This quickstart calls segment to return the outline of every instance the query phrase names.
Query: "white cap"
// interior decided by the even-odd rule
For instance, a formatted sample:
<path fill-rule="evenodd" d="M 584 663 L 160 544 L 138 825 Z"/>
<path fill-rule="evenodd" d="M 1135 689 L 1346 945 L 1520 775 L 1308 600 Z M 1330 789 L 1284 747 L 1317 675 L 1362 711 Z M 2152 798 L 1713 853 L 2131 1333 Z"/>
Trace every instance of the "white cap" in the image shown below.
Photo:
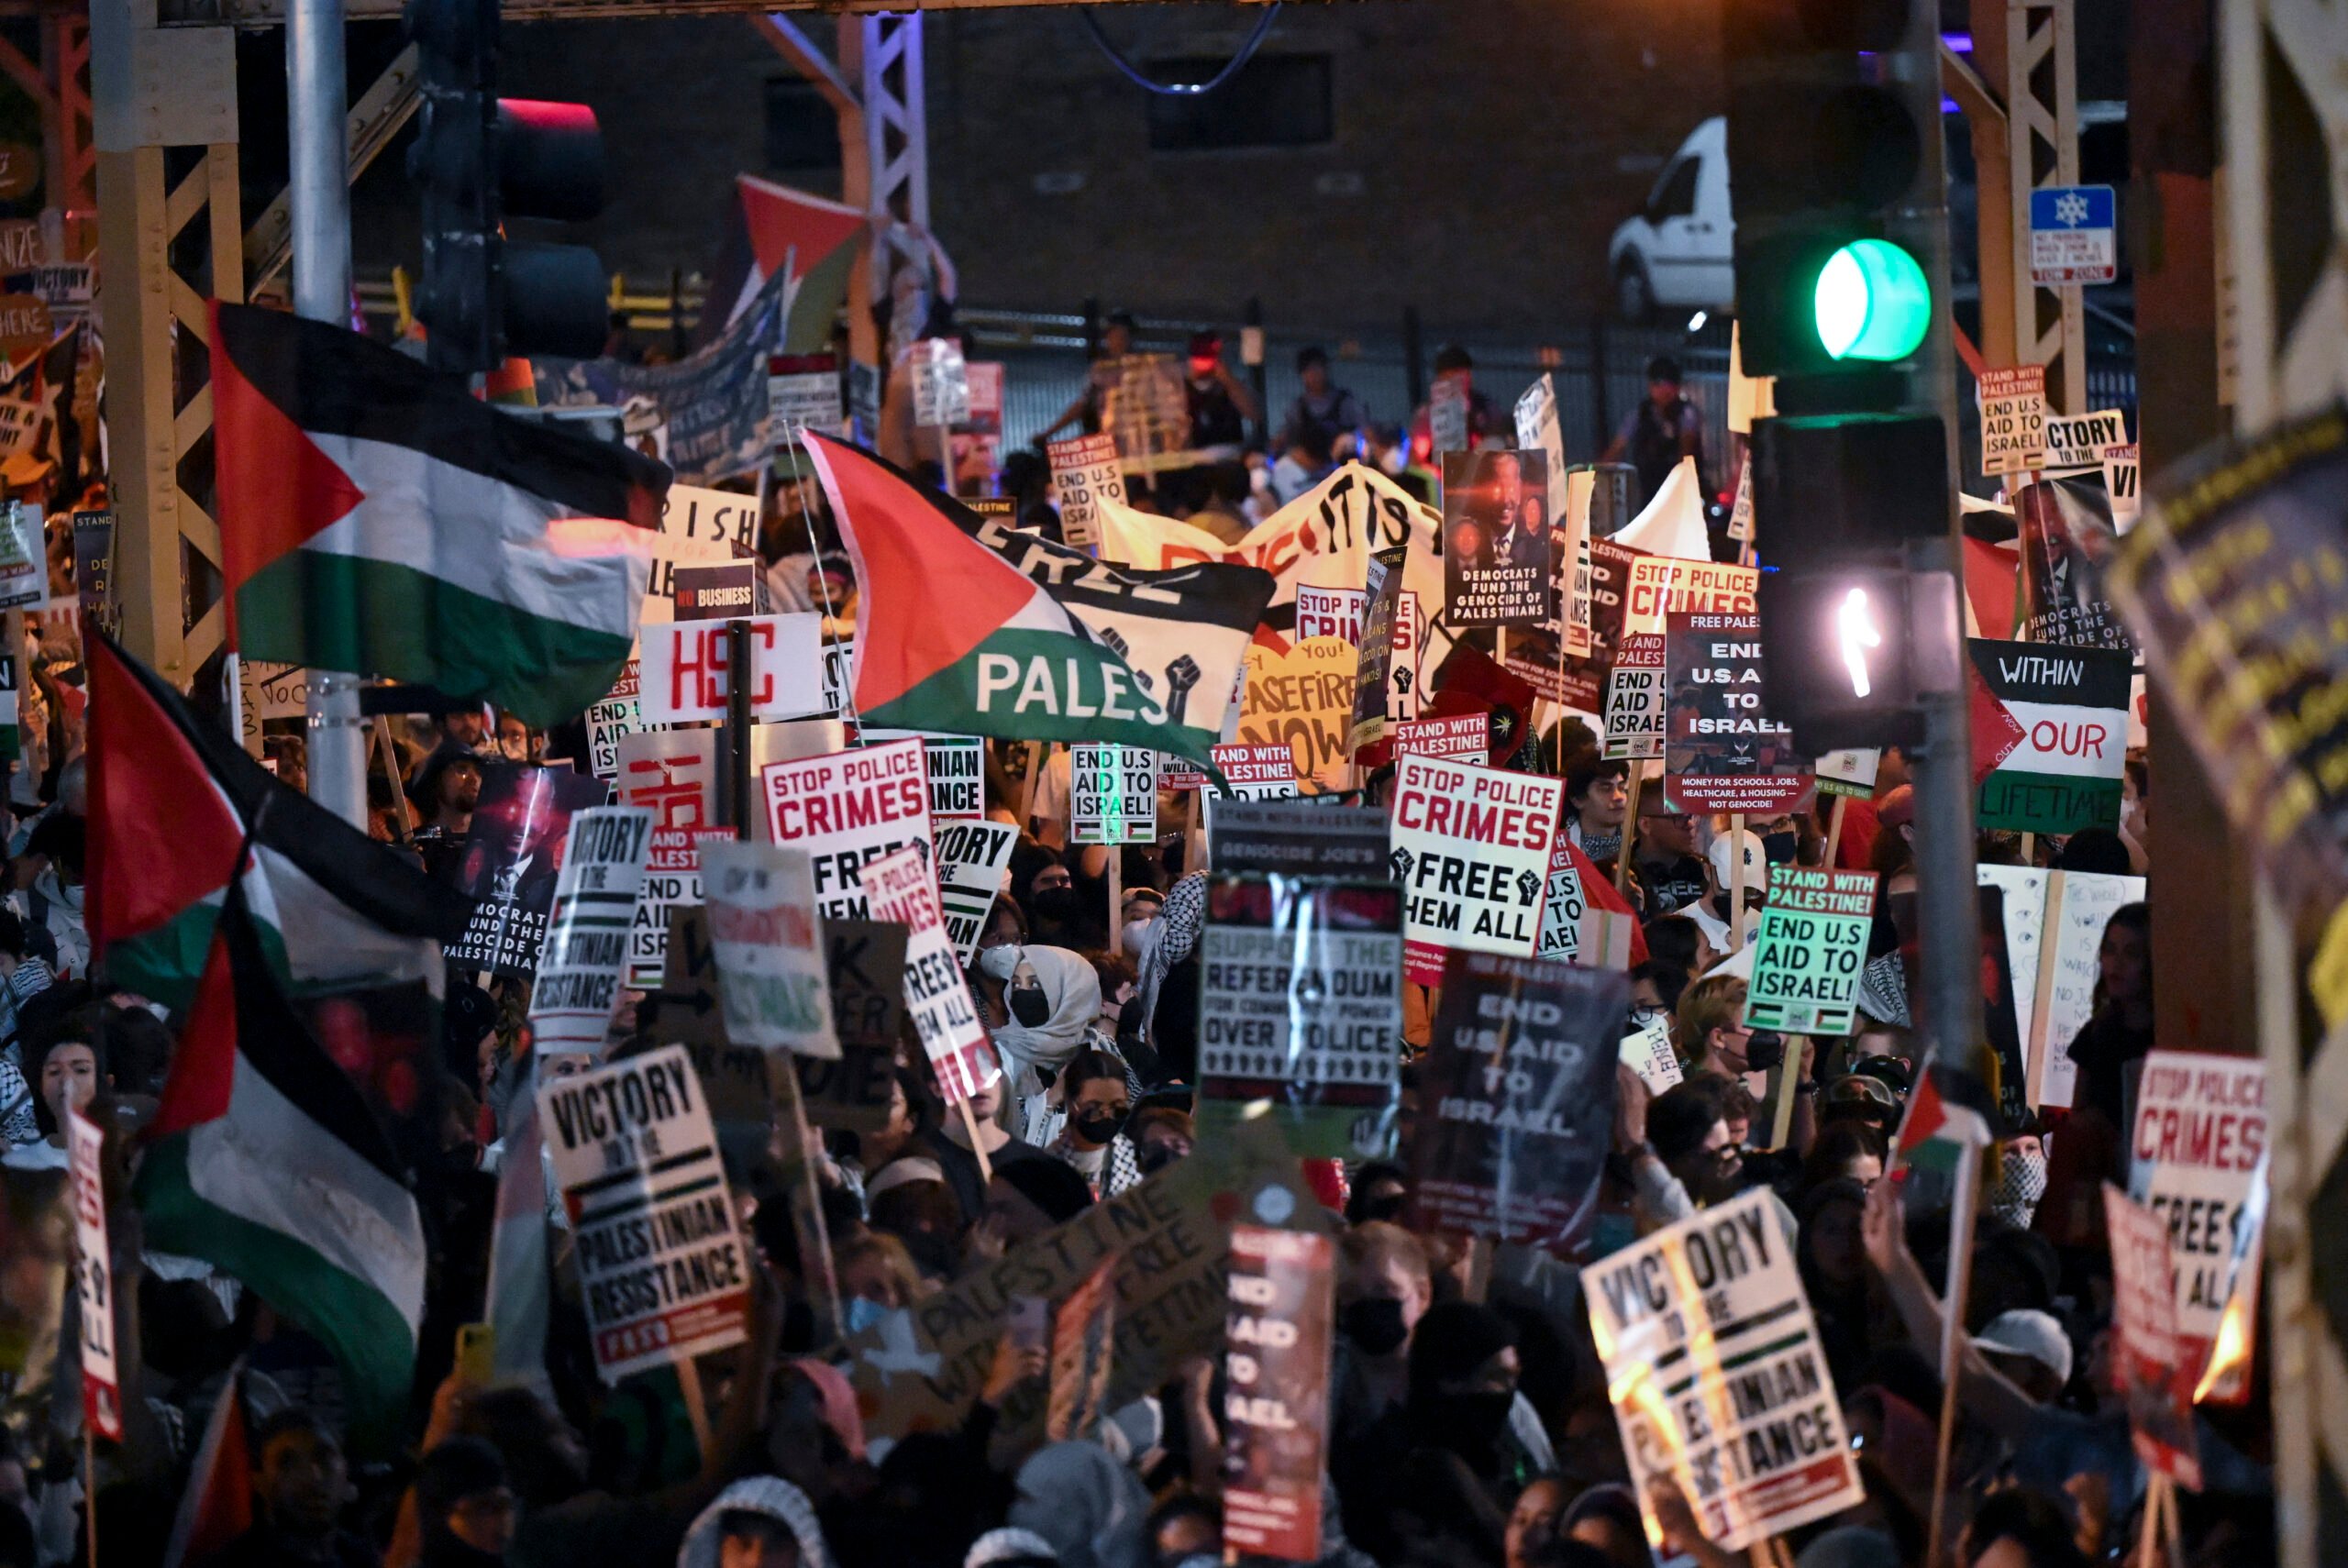
<path fill-rule="evenodd" d="M 1746 829 L 1716 834 L 1707 852 L 1708 858 L 1720 890 L 1725 893 L 1732 889 L 1733 870 L 1732 840 L 1744 855 L 1744 885 L 1746 889 L 1765 893 L 1769 884 L 1770 869 L 1764 844 L 1759 834 Z"/>
<path fill-rule="evenodd" d="M 2073 1347 L 2057 1320 L 2046 1312 L 2034 1309 L 2014 1309 L 1997 1316 L 1973 1340 L 1977 1350 L 2032 1360 L 2054 1374 L 2059 1382 L 2068 1384 L 2073 1365 Z"/>

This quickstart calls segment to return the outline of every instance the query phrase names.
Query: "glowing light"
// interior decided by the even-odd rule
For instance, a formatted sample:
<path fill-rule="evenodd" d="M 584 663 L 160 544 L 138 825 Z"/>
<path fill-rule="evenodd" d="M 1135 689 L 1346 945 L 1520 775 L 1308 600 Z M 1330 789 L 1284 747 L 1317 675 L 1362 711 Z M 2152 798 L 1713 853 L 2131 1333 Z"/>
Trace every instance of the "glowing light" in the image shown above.
<path fill-rule="evenodd" d="M 1864 589 L 1853 587 L 1836 611 L 1836 633 L 1843 658 L 1856 698 L 1868 698 L 1872 690 L 1866 650 L 1880 648 L 1883 639 L 1873 614 L 1868 596 Z"/>
<path fill-rule="evenodd" d="M 1908 358 L 1921 344 L 1930 323 L 1931 293 L 1919 262 L 1906 249 L 1887 240 L 1858 239 L 1837 249 L 1821 268 L 1813 291 L 1813 320 L 1820 342 L 1831 358 L 1888 361 Z"/>

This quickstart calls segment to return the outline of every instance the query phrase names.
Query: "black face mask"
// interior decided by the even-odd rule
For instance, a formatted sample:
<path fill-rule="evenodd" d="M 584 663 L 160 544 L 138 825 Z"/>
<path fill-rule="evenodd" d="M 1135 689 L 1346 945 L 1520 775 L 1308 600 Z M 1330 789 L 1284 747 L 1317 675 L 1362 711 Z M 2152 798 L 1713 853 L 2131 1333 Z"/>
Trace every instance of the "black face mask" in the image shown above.
<path fill-rule="evenodd" d="M 1395 1194 L 1390 1196 L 1361 1199 L 1354 1205 L 1350 1219 L 1352 1223 L 1358 1224 L 1370 1221 L 1400 1221 L 1407 1203 L 1406 1194 Z"/>
<path fill-rule="evenodd" d="M 1007 1007 L 1013 1020 L 1025 1028 L 1039 1028 L 1049 1019 L 1051 1012 L 1050 1003 L 1038 985 L 1024 988 L 1014 988 L 1007 993 Z"/>
<path fill-rule="evenodd" d="M 1423 1402 L 1424 1430 L 1434 1442 L 1468 1457 L 1488 1457 L 1504 1431 L 1514 1397 L 1512 1392 L 1486 1392 L 1432 1396 Z"/>
<path fill-rule="evenodd" d="M 1790 832 L 1762 834 L 1765 856 L 1768 862 L 1774 864 L 1792 864 L 1797 858 L 1800 834 Z"/>
<path fill-rule="evenodd" d="M 1126 1118 L 1111 1113 L 1093 1112 L 1078 1115 L 1071 1119 L 1076 1131 L 1089 1142 L 1097 1145 L 1105 1145 L 1124 1129 Z"/>
<path fill-rule="evenodd" d="M 1392 1297 L 1372 1297 L 1352 1301 L 1341 1310 L 1339 1323 L 1346 1334 L 1363 1353 L 1372 1356 L 1385 1356 L 1400 1347 L 1408 1337 L 1409 1331 L 1403 1320 L 1403 1302 Z"/>
<path fill-rule="evenodd" d="M 1136 1165 L 1144 1176 L 1153 1175 L 1171 1165 L 1180 1156 L 1171 1145 L 1160 1143 L 1142 1146 L 1136 1153 Z"/>
<path fill-rule="evenodd" d="M 1074 918 L 1079 911 L 1079 896 L 1073 887 L 1055 887 L 1034 893 L 1030 908 L 1039 918 L 1064 922 Z"/>

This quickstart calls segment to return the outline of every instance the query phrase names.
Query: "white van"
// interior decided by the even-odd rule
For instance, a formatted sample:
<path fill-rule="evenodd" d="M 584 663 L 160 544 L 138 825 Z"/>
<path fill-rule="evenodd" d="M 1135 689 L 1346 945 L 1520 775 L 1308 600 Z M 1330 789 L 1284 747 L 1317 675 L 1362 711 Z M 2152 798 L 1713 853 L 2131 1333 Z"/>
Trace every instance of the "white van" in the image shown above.
<path fill-rule="evenodd" d="M 1701 123 L 1689 134 L 1658 176 L 1640 214 L 1619 226 L 1611 240 L 1609 260 L 1618 315 L 1633 323 L 1647 322 L 1658 308 L 1726 310 L 1733 300 L 1733 226 L 1723 117 L 1715 116 Z"/>

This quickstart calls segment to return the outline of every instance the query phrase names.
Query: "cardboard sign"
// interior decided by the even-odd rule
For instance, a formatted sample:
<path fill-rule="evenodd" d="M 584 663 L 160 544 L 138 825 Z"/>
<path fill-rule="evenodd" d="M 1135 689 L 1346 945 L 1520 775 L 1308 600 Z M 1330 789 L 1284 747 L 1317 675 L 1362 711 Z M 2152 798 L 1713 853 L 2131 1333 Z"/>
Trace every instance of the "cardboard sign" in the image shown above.
<path fill-rule="evenodd" d="M 1446 951 L 1472 951 L 1531 957 L 1537 939 L 1549 861 L 1563 797 L 1563 780 L 1407 755 L 1398 764 L 1392 803 L 1390 857 L 1404 895 L 1407 977 L 1413 984 L 1439 984 Z"/>
<path fill-rule="evenodd" d="M 671 1045 L 576 1075 L 543 1079 L 538 1088 L 539 1125 L 571 1225 L 583 1305 L 598 1371 L 607 1385 L 643 1368 L 679 1362 L 743 1342 L 753 1270 L 730 1198 L 708 1104 L 684 1048 Z"/>
<path fill-rule="evenodd" d="M 1655 1017 L 1622 1037 L 1618 1058 L 1636 1071 L 1651 1094 L 1658 1095 L 1683 1081 L 1684 1073 L 1672 1041 L 1670 1017 L 1667 1014 Z"/>
<path fill-rule="evenodd" d="M 581 811 L 570 819 L 552 905 L 552 919 L 530 997 L 529 1020 L 535 1050 L 601 1054 L 620 995 L 621 983 L 627 965 L 639 891 L 643 884 L 653 812 L 632 806 L 608 806 Z"/>
<path fill-rule="evenodd" d="M 1679 812 L 1739 812 L 1767 817 L 1799 810 L 1811 795 L 1813 781 L 1807 758 L 1798 755 L 1789 731 L 1770 718 L 1761 706 L 1763 645 L 1757 615 L 1674 614 L 1669 618 L 1667 646 L 1668 702 L 1665 732 L 1665 794 L 1670 809 Z"/>
<path fill-rule="evenodd" d="M 1241 1223 L 1232 1233 L 1226 1326 L 1223 1534 L 1226 1551 L 1270 1560 L 1311 1563 L 1323 1558 L 1322 1512 L 1335 1318 L 1335 1245 L 1328 1236 Z"/>
<path fill-rule="evenodd" d="M 1744 1016 L 1746 1027 L 1811 1035 L 1846 1035 L 1855 1028 L 1855 999 L 1872 931 L 1878 876 L 1873 871 L 1833 871 L 1778 865 L 1770 868 L 1767 903 L 1759 931 Z"/>
<path fill-rule="evenodd" d="M 2174 1266 L 2174 1310 L 2181 1353 L 2198 1384 L 2211 1384 L 2204 1397 L 2236 1404 L 2248 1397 L 2252 1340 L 2255 1338 L 2269 1132 L 2265 1103 L 2266 1066 L 2258 1059 L 2155 1049 L 2144 1056 L 2130 1143 L 2130 1195 L 2166 1225 Z M 2238 1341 L 2213 1382 L 2206 1376 L 2223 1318 L 2235 1317 Z"/>
<path fill-rule="evenodd" d="M 1318 637 L 1332 637 L 1358 646 L 1362 637 L 1364 617 L 1369 596 L 1368 591 L 1299 584 L 1296 591 L 1296 616 L 1295 641 L 1304 641 Z"/>
<path fill-rule="evenodd" d="M 1102 535 L 1099 508 L 1102 498 L 1122 506 L 1127 501 L 1114 437 L 1103 432 L 1047 443 L 1046 451 L 1058 501 L 1061 541 L 1080 549 L 1099 545 Z"/>
<path fill-rule="evenodd" d="M 1537 450 L 1446 452 L 1444 463 L 1444 521 L 1446 619 L 1454 627 L 1534 626 L 1554 617 L 1557 569 L 1547 498 L 1547 458 Z"/>
<path fill-rule="evenodd" d="M 958 345 L 947 338 L 928 338 L 914 345 L 910 357 L 913 378 L 914 424 L 923 427 L 944 427 L 969 421 L 972 411 L 969 370 Z"/>
<path fill-rule="evenodd" d="M 641 626 L 639 704 L 644 720 L 654 724 L 726 718 L 729 622 L 681 621 Z M 792 718 L 819 712 L 825 704 L 820 680 L 821 615 L 803 613 L 748 617 L 752 647 L 752 717 L 759 721 Z"/>
<path fill-rule="evenodd" d="M 1079 744 L 1070 746 L 1070 843 L 1113 845 L 1153 843 L 1157 834 L 1157 756 L 1150 748 L 1115 745 Z"/>
<path fill-rule="evenodd" d="M 1219 745 L 1210 748 L 1213 763 L 1223 775 L 1232 797 L 1243 800 L 1268 800 L 1290 798 L 1300 794 L 1295 754 L 1290 746 L 1279 742 L 1267 745 L 1245 744 Z"/>
<path fill-rule="evenodd" d="M 1873 795 L 1882 756 L 1879 748 L 1832 750 L 1818 758 L 1815 767 L 1818 791 L 1822 794 L 1840 795 L 1866 799 Z"/>
<path fill-rule="evenodd" d="M 989 915 L 1002 889 L 1008 862 L 1019 832 L 1009 824 L 987 821 L 958 822 L 935 824 L 939 894 L 947 933 L 958 962 L 967 966 L 973 959 Z"/>
<path fill-rule="evenodd" d="M 116 1442 L 122 1440 L 120 1384 L 116 1355 L 114 1283 L 103 1187 L 104 1131 L 77 1107 L 67 1117 L 68 1152 L 76 1248 L 75 1278 L 80 1326 L 80 1355 L 83 1417 L 95 1433 Z"/>
<path fill-rule="evenodd" d="M 946 1103 L 964 1101 L 1001 1076 L 1000 1066 L 947 934 L 927 844 L 894 851 L 865 865 L 858 875 L 877 918 L 905 925 L 908 932 L 904 973 L 905 999 Z"/>
<path fill-rule="evenodd" d="M 1294 753 L 1296 773 L 1330 788 L 1342 787 L 1344 770 L 1351 756 L 1348 745 L 1361 650 L 1335 637 L 1316 637 L 1278 651 L 1257 644 L 1247 646 L 1241 707 L 1233 739 L 1254 745 L 1287 744 Z"/>
<path fill-rule="evenodd" d="M 813 856 L 817 911 L 824 918 L 871 918 L 858 869 L 881 856 L 918 845 L 926 862 L 935 834 L 927 809 L 927 771 L 923 742 L 907 740 L 769 765 L 760 772 L 760 787 L 772 842 L 798 844 Z"/>
<path fill-rule="evenodd" d="M 1198 1037 L 1201 1118 L 1225 1121 L 1249 1102 L 1270 1099 L 1274 1120 L 1299 1154 L 1308 1157 L 1360 1158 L 1383 1151 L 1392 1126 L 1401 1021 L 1399 974 L 1401 946 L 1400 894 L 1390 886 L 1324 886 L 1279 878 L 1261 879 L 1222 877 L 1210 883 L 1207 919 L 1200 942 L 1201 978 Z"/>
<path fill-rule="evenodd" d="M 1990 476 L 2033 472 L 2044 468 L 2046 413 L 2043 364 L 1984 369 L 1979 372 L 1977 392 L 1982 435 L 1982 473 Z"/>
<path fill-rule="evenodd" d="M 1976 816 L 1980 826 L 2055 834 L 2117 825 L 2120 816 L 2132 659 L 2121 651 L 1969 639 L 1974 706 L 1975 772 L 1980 780 Z"/>
<path fill-rule="evenodd" d="M 703 846 L 709 929 L 715 954 L 726 1038 L 734 1044 L 790 1051 L 794 1054 L 837 1060 L 841 1048 L 833 1027 L 820 926 L 814 913 L 814 875 L 807 852 L 794 846 L 718 840 Z"/>
<path fill-rule="evenodd" d="M 2099 470 L 2108 449 L 2128 446 L 2125 414 L 2120 409 L 2110 409 L 2075 417 L 2051 416 L 2045 423 L 2045 470 Z"/>
<path fill-rule="evenodd" d="M 1756 613 L 1757 568 L 1639 553 L 1629 561 L 1621 632 L 1624 639 L 1633 634 L 1663 635 L 1668 630 L 1669 618 L 1674 615 L 1749 616 Z M 1614 645 L 1618 662 L 1623 650 L 1621 640 Z"/>
<path fill-rule="evenodd" d="M 459 867 L 457 886 L 476 902 L 461 939 L 445 949 L 448 962 L 454 967 L 526 977 L 536 971 L 558 883 L 560 850 L 573 813 L 604 804 L 610 790 L 601 780 L 571 770 L 492 763 L 482 766 L 482 782 Z"/>
<path fill-rule="evenodd" d="M 1210 860 L 1217 873 L 1233 876 L 1258 874 L 1356 881 L 1388 881 L 1393 874 L 1389 856 L 1389 823 L 1385 812 L 1372 807 L 1328 806 L 1301 801 L 1255 802 L 1215 798 L 1209 801 Z"/>
<path fill-rule="evenodd" d="M 1626 975 L 1528 959 L 1456 952 L 1449 958 L 1422 1076 L 1422 1116 L 1412 1144 L 1412 1226 L 1534 1246 L 1571 1257 L 1585 1253 L 1596 1222 L 1600 1180 L 1611 1143 L 1615 1075 L 1630 988 Z"/>
<path fill-rule="evenodd" d="M 1487 712 L 1440 718 L 1405 721 L 1392 725 L 1390 732 L 1395 755 L 1412 754 L 1451 760 L 1482 760 L 1490 754 L 1490 714 Z"/>
<path fill-rule="evenodd" d="M 2202 1484 L 2192 1397 L 2199 1367 L 2181 1338 L 2176 1316 L 2173 1280 L 2175 1273 L 2169 1227 L 2162 1218 L 2107 1183 L 2103 1190 L 2113 1274 L 2114 1331 L 2111 1353 L 2114 1385 L 2127 1409 L 2135 1455 L 2148 1467 L 2198 1490 Z"/>
<path fill-rule="evenodd" d="M 584 715 L 589 743 L 589 772 L 610 782 L 617 778 L 619 741 L 623 735 L 645 732 L 640 705 L 640 662 L 635 658 L 628 659 L 607 696 L 590 705 Z"/>
<path fill-rule="evenodd" d="M 2122 906 L 2144 900 L 2148 881 L 2143 877 L 2077 872 L 2046 872 L 2037 966 L 2029 972 L 2017 966 L 2016 975 L 2034 974 L 2036 990 L 2032 1008 L 2029 1043 L 2031 1104 L 2050 1108 L 2068 1108 L 2075 1103 L 2077 1070 L 2068 1048 L 2091 1015 L 2100 977 L 2099 950 L 2110 916 Z"/>
<path fill-rule="evenodd" d="M 1650 1480 L 1668 1476 L 1684 1491 L 1705 1539 L 1730 1552 L 1862 1502 L 1866 1494 L 1844 1430 L 1838 1400 L 1796 1265 L 1767 1191 L 1753 1191 L 1658 1231 L 1581 1271 L 1583 1291 L 1650 1540 L 1663 1534 L 1646 1497 Z"/>
<path fill-rule="evenodd" d="M 1666 701 L 1666 637 L 1656 633 L 1626 633 L 1619 641 L 1608 683 L 1603 724 L 1605 737 L 1602 755 L 1608 760 L 1655 760 L 1663 756 Z"/>

